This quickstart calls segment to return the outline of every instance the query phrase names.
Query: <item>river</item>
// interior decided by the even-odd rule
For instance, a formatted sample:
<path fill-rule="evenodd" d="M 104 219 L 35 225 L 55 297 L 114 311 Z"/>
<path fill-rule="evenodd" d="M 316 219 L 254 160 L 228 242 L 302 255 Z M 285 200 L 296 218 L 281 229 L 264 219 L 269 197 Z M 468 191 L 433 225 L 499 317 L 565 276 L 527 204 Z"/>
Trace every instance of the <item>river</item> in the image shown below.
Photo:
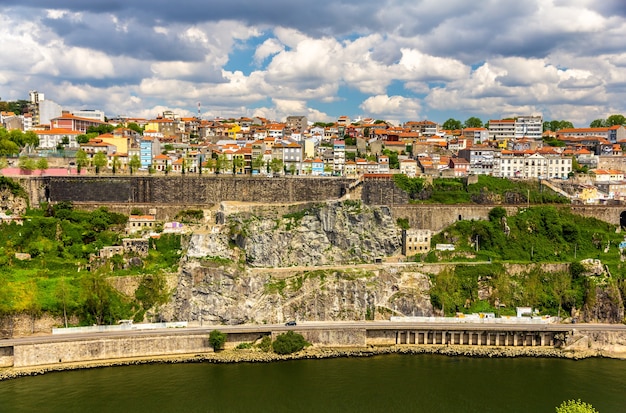
<path fill-rule="evenodd" d="M 362 358 L 344 358 L 320 360 L 298 360 L 270 363 L 212 364 L 208 363 L 143 365 L 60 372 L 0 382 L 0 412 L 91 412 L 341 412 L 483 412 L 552 412 L 563 400 L 579 398 L 590 403 L 601 413 L 626 412 L 626 361 L 609 359 L 572 360 L 539 358 L 496 359 L 397 354 Z"/>

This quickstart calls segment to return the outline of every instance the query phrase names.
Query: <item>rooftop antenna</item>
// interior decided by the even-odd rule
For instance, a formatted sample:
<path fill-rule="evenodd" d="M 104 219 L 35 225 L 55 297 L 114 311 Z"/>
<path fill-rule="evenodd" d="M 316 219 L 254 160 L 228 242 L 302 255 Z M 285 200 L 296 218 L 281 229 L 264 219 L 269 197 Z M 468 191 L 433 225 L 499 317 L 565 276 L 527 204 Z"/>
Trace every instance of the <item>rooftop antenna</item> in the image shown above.
<path fill-rule="evenodd" d="M 201 119 L 201 102 L 197 102 L 197 116 L 200 121 Z"/>

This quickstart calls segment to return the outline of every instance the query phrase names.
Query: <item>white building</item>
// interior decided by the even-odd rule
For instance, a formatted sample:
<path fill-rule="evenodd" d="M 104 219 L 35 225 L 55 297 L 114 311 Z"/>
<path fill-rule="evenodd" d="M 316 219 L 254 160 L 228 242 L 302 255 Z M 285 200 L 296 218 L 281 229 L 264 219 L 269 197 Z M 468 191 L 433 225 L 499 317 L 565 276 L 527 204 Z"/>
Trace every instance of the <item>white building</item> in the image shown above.
<path fill-rule="evenodd" d="M 543 132 L 543 119 L 541 115 L 532 116 L 521 116 L 515 119 L 515 138 L 527 138 L 537 140 L 541 140 Z"/>
<path fill-rule="evenodd" d="M 488 130 L 489 128 L 489 140 L 496 140 L 500 141 L 504 140 L 513 139 L 516 135 L 516 127 L 514 119 L 506 119 L 502 120 L 490 120 Z"/>
<path fill-rule="evenodd" d="M 74 111 L 71 113 L 75 116 L 89 119 L 96 120 L 103 122 L 105 121 L 105 114 L 103 111 L 99 110 L 88 110 L 87 109 L 83 110 Z"/>

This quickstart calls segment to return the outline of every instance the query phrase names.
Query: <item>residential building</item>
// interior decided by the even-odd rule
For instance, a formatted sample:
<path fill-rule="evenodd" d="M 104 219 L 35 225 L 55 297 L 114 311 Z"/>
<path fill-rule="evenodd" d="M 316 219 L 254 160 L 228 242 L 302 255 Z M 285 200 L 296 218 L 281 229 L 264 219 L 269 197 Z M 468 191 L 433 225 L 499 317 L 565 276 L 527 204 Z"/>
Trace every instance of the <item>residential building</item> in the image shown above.
<path fill-rule="evenodd" d="M 499 154 L 499 150 L 485 145 L 479 145 L 459 151 L 458 157 L 466 159 L 470 164 L 470 174 L 477 175 L 493 175 L 494 159 L 496 154 Z"/>
<path fill-rule="evenodd" d="M 626 127 L 619 125 L 609 127 L 589 128 L 574 128 L 560 129 L 557 133 L 560 138 L 572 138 L 576 137 L 580 138 L 585 137 L 592 137 L 603 138 L 612 143 L 622 142 L 626 140 Z"/>
<path fill-rule="evenodd" d="M 420 254 L 424 254 L 430 251 L 432 231 L 428 229 L 407 229 L 402 231 L 402 254 L 408 257 Z"/>
<path fill-rule="evenodd" d="M 465 177 L 469 175 L 470 171 L 470 164 L 465 158 L 449 158 L 449 167 L 453 172 L 454 177 Z"/>
<path fill-rule="evenodd" d="M 130 215 L 127 223 L 126 230 L 127 234 L 133 234 L 133 233 L 149 231 L 155 228 L 156 224 L 156 219 L 154 215 Z"/>
<path fill-rule="evenodd" d="M 543 119 L 541 115 L 533 115 L 529 116 L 520 116 L 515 119 L 515 138 L 526 138 L 540 141 L 542 139 L 543 127 Z"/>
<path fill-rule="evenodd" d="M 440 131 L 439 125 L 431 121 L 425 120 L 423 121 L 410 121 L 405 123 L 404 127 L 409 129 L 412 132 L 417 132 L 423 136 L 432 136 L 437 135 Z"/>
<path fill-rule="evenodd" d="M 619 170 L 611 169 L 607 170 L 599 169 L 594 169 L 589 172 L 594 176 L 594 182 L 598 183 L 619 182 L 624 180 L 624 172 Z"/>
<path fill-rule="evenodd" d="M 285 165 L 287 171 L 299 172 L 303 166 L 301 165 L 302 159 L 302 146 L 294 142 L 290 142 L 285 144 L 283 150 L 283 161 Z"/>
<path fill-rule="evenodd" d="M 466 128 L 462 130 L 462 134 L 463 138 L 468 139 L 474 144 L 479 144 L 486 143 L 489 139 L 489 130 L 486 128 Z"/>
<path fill-rule="evenodd" d="M 344 140 L 335 139 L 333 143 L 333 174 L 341 174 L 344 168 L 345 162 L 345 156 L 346 146 Z"/>
<path fill-rule="evenodd" d="M 307 118 L 306 116 L 288 116 L 286 119 L 286 124 L 287 128 L 300 132 L 304 132 L 308 127 L 308 123 Z"/>
<path fill-rule="evenodd" d="M 34 133 L 39 137 L 39 142 L 38 147 L 41 149 L 46 149 L 53 150 L 62 145 L 64 145 L 63 142 L 67 141 L 67 147 L 70 148 L 75 149 L 79 148 L 76 138 L 80 133 L 80 132 L 68 129 L 55 128 L 50 130 L 34 131 Z"/>
<path fill-rule="evenodd" d="M 489 135 L 489 140 L 504 141 L 515 138 L 516 134 L 516 125 L 514 119 L 504 119 L 502 120 L 490 120 L 488 125 Z"/>
<path fill-rule="evenodd" d="M 141 169 L 147 169 L 153 165 L 153 161 L 156 156 L 160 153 L 160 143 L 158 138 L 144 136 L 144 137 L 140 142 L 140 153 Z"/>
<path fill-rule="evenodd" d="M 417 176 L 417 161 L 415 160 L 410 159 L 407 159 L 400 161 L 400 173 L 406 175 L 410 177 L 414 177 Z"/>

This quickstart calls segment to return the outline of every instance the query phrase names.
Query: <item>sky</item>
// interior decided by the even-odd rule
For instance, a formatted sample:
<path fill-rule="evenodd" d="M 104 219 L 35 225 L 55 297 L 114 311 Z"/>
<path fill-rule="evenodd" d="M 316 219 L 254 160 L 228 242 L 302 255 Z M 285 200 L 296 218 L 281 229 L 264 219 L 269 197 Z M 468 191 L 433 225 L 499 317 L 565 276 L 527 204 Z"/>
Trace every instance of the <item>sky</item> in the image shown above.
<path fill-rule="evenodd" d="M 463 121 L 472 116 L 485 120 L 542 113 L 544 120 L 569 120 L 579 127 L 587 126 L 591 120 L 626 113 L 626 0 L 231 0 L 0 0 L 0 100 L 28 99 L 29 90 L 37 90 L 69 110 L 102 109 L 108 117 L 123 116 L 153 118 L 168 109 L 187 117 L 200 113 L 203 119 L 259 116 L 280 121 L 291 115 L 305 115 L 310 121 L 331 122 L 339 117 L 384 119 L 395 123 L 426 119 L 442 123 L 449 117 Z"/>

